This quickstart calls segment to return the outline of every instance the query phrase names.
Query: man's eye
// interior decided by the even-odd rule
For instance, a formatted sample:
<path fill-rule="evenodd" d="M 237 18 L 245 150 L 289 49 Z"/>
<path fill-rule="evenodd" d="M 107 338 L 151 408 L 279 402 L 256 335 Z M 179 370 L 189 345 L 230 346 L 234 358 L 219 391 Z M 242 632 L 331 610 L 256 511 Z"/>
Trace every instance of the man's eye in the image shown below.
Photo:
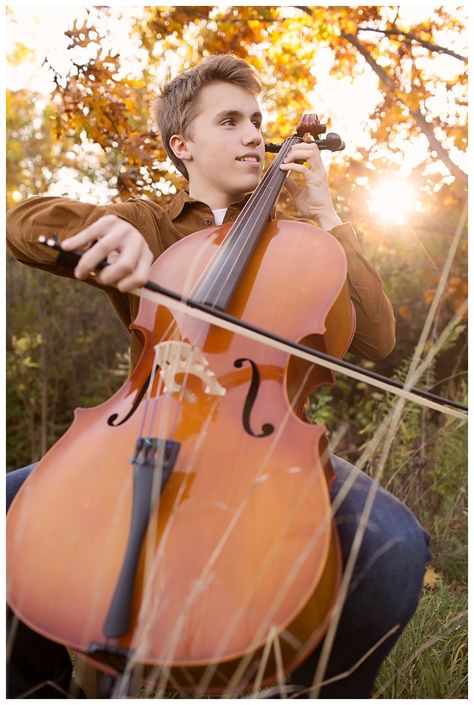
<path fill-rule="evenodd" d="M 231 126 L 235 125 L 235 121 L 231 118 L 229 118 L 225 120 L 220 124 L 225 125 L 231 125 Z"/>

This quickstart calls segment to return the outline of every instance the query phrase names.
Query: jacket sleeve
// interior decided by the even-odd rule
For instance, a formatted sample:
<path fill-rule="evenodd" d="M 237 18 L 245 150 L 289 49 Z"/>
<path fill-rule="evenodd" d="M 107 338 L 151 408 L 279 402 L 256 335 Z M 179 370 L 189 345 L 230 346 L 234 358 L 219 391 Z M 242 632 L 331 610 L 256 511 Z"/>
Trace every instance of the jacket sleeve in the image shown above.
<path fill-rule="evenodd" d="M 395 346 L 395 319 L 392 306 L 383 289 L 383 283 L 377 272 L 362 255 L 359 243 L 351 223 L 344 223 L 333 228 L 330 232 L 340 243 L 346 254 L 348 266 L 348 279 L 350 295 L 356 311 L 356 330 L 349 350 L 372 360 L 380 360 L 388 356 Z"/>
<path fill-rule="evenodd" d="M 50 237 L 54 235 L 61 241 L 77 233 L 106 214 L 113 214 L 129 222 L 140 231 L 147 241 L 154 255 L 158 256 L 164 250 L 157 230 L 152 221 L 151 213 L 137 200 L 103 206 L 89 204 L 65 198 L 41 196 L 31 198 L 10 209 L 7 214 L 6 222 L 7 228 L 7 241 L 12 254 L 20 262 L 52 272 L 59 275 L 73 277 L 72 271 L 57 264 L 57 253 L 38 243 L 38 236 L 43 235 Z M 95 283 L 89 278 L 89 283 Z"/>
<path fill-rule="evenodd" d="M 100 206 L 79 202 L 71 199 L 45 196 L 46 197 L 33 197 L 10 209 L 7 214 L 7 241 L 14 258 L 23 263 L 65 277 L 74 278 L 73 270 L 57 264 L 57 252 L 38 243 L 38 236 L 43 235 L 50 237 L 54 235 L 61 241 L 79 232 L 104 215 L 113 214 L 129 222 L 141 232 L 156 258 L 165 249 L 160 232 L 152 212 L 141 199 L 133 199 L 122 203 Z M 102 290 L 110 300 L 124 326 L 128 328 L 137 313 L 139 301 L 134 294 L 121 292 L 114 287 L 102 285 L 89 275 L 84 282 Z M 135 361 L 138 357 L 142 347 L 137 334 L 132 333 L 131 344 Z"/>

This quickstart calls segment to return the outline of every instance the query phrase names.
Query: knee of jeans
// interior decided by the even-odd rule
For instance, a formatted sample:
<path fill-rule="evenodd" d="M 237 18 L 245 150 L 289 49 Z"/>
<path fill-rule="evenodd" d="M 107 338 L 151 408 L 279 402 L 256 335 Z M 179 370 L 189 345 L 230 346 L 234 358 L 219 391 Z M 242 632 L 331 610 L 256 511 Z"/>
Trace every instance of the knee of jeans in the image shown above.
<path fill-rule="evenodd" d="M 375 502 L 371 519 L 379 525 L 384 522 L 385 530 L 398 545 L 401 562 L 408 561 L 412 564 L 419 564 L 424 573 L 424 566 L 433 557 L 429 548 L 430 535 L 422 526 L 408 507 L 395 497 L 382 488 L 378 494 L 378 501 Z"/>
<path fill-rule="evenodd" d="M 376 491 L 368 524 L 367 535 L 364 542 L 369 543 L 371 551 L 377 550 L 379 543 L 404 546 L 407 551 L 407 561 L 410 555 L 419 557 L 423 565 L 431 559 L 432 555 L 429 549 L 430 536 L 422 527 L 408 507 L 386 490 L 379 486 Z M 336 520 L 341 530 L 346 533 L 346 543 L 348 538 L 352 541 L 352 535 L 365 508 L 374 480 L 344 460 L 332 454 L 331 459 L 336 475 L 336 480 L 331 489 L 331 495 L 333 500 L 337 497 L 339 492 L 349 479 L 352 485 L 347 496 L 336 511 Z M 347 523 L 349 527 L 345 530 Z"/>
<path fill-rule="evenodd" d="M 413 615 L 419 602 L 427 562 L 431 556 L 429 549 L 429 535 L 423 529 L 410 510 L 386 492 L 388 496 L 378 501 L 370 518 L 359 565 L 354 574 L 351 589 L 356 589 L 360 581 L 369 586 L 368 591 L 391 619 L 395 622 L 405 625 Z"/>

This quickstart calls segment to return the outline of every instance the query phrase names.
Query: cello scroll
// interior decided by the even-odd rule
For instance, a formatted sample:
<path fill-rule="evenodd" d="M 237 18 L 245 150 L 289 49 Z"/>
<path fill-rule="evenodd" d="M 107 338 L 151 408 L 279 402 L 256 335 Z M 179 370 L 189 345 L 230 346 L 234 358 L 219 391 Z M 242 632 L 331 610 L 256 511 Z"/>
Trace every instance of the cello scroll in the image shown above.
<path fill-rule="evenodd" d="M 321 122 L 316 114 L 304 114 L 296 130 L 296 135 L 303 140 L 304 134 L 310 134 L 320 150 L 341 151 L 345 148 L 345 144 L 339 135 L 333 132 L 328 133 L 324 139 L 319 137 L 326 132 L 326 125 Z M 265 152 L 279 152 L 281 145 L 269 143 L 265 145 Z"/>

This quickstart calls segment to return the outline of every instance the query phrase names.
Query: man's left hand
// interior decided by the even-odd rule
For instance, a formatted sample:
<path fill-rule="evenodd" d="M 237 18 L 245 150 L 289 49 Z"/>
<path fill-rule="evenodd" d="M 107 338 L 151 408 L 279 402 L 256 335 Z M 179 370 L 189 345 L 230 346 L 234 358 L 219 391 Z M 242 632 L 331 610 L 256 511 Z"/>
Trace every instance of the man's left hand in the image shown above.
<path fill-rule="evenodd" d="M 285 185 L 290 193 L 295 204 L 302 216 L 317 219 L 320 223 L 322 228 L 329 230 L 340 224 L 341 220 L 335 212 L 324 166 L 322 162 L 320 151 L 317 145 L 311 142 L 304 141 L 292 147 L 281 168 L 283 170 L 292 171 L 303 174 L 305 183 L 301 186 L 289 176 L 286 180 Z"/>

